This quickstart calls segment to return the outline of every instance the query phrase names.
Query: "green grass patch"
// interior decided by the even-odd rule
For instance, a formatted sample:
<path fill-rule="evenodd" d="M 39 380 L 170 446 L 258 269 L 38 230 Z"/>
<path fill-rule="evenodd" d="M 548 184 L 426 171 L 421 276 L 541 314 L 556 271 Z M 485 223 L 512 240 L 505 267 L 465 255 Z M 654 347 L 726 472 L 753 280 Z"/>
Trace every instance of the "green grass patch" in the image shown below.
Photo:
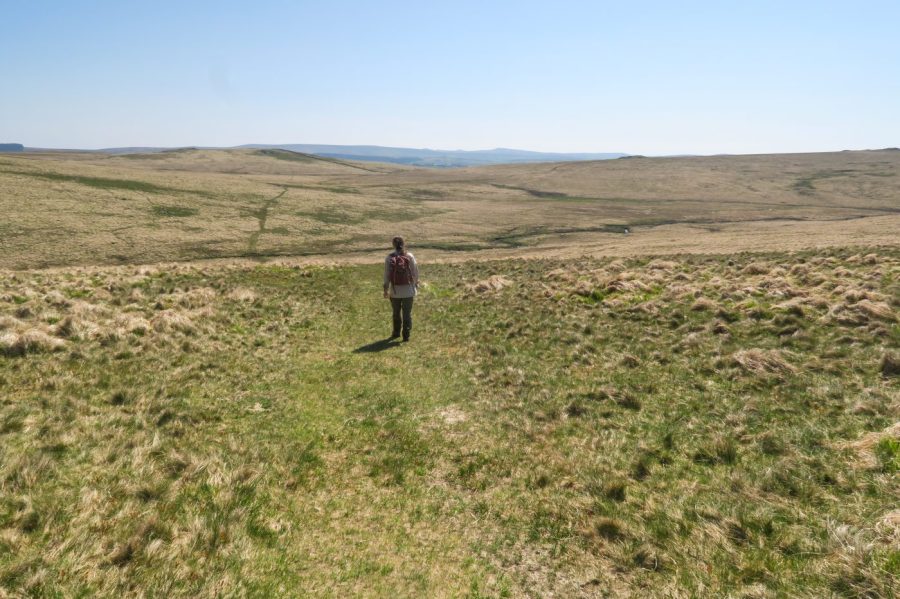
<path fill-rule="evenodd" d="M 760 595 L 783 596 L 890 596 L 900 563 L 884 515 L 893 507 L 899 443 L 883 438 L 862 461 L 853 443 L 895 422 L 896 379 L 883 377 L 878 367 L 892 332 L 878 320 L 856 321 L 850 309 L 831 311 L 849 287 L 887 295 L 896 283 L 883 275 L 900 262 L 897 249 L 854 250 L 723 256 L 670 256 L 661 261 L 581 259 L 559 277 L 557 260 L 421 264 L 424 286 L 416 301 L 411 342 L 388 341 L 391 308 L 381 296 L 381 265 L 230 268 L 29 272 L 1 275 L 0 315 L 29 321 L 52 311 L 71 333 L 57 349 L 36 335 L 22 352 L 0 352 L 0 440 L 0 580 L 6 592 L 29 596 L 215 595 L 382 596 L 573 596 L 590 580 L 589 590 L 613 589 L 648 597 Z M 478 294 L 470 284 L 501 274 L 510 284 Z M 779 265 L 781 273 L 746 274 L 747 263 Z M 811 301 L 792 311 L 775 289 Z M 854 253 L 877 253 L 874 263 L 847 260 Z M 585 303 L 579 292 L 599 288 L 602 296 Z"/>
<path fill-rule="evenodd" d="M 186 193 L 200 195 L 207 195 L 207 192 L 166 187 L 138 180 L 80 176 L 57 173 L 25 171 L 4 171 L 4 173 L 37 178 L 51 181 L 70 182 L 98 189 L 130 191 L 155 194 L 174 193 Z"/>
<path fill-rule="evenodd" d="M 538 190 L 530 188 L 500 184 L 492 184 L 493 187 L 510 190 L 523 191 L 531 196 L 543 199 L 568 199 L 572 198 L 568 194 L 561 192 Z"/>
<path fill-rule="evenodd" d="M 420 188 L 415 188 L 411 189 L 404 189 L 402 195 L 404 198 L 412 200 L 425 200 L 434 201 L 446 199 L 450 196 L 449 192 L 439 190 Z"/>
<path fill-rule="evenodd" d="M 829 170 L 819 171 L 804 177 L 799 177 L 792 186 L 794 190 L 802 195 L 812 195 L 815 191 L 814 183 L 818 180 L 840 177 L 846 177 L 860 172 L 853 169 L 835 169 Z"/>
<path fill-rule="evenodd" d="M 195 208 L 192 208 L 179 206 L 163 205 L 157 205 L 152 207 L 152 211 L 156 216 L 165 217 L 187 217 L 196 215 L 199 211 Z"/>
<path fill-rule="evenodd" d="M 338 194 L 345 194 L 358 195 L 361 193 L 359 189 L 354 187 L 342 186 L 314 185 L 289 184 L 274 183 L 271 185 L 295 189 L 303 189 L 315 191 L 323 191 Z"/>
<path fill-rule="evenodd" d="M 900 472 L 900 439 L 887 437 L 880 440 L 875 448 L 875 453 L 881 467 L 884 472 L 892 474 Z"/>
<path fill-rule="evenodd" d="M 485 249 L 490 246 L 484 244 L 463 242 L 418 242 L 415 247 L 430 249 L 445 251 L 475 251 Z"/>
<path fill-rule="evenodd" d="M 539 226 L 520 228 L 492 237 L 487 240 L 490 244 L 513 248 L 526 246 L 533 243 L 535 238 L 551 235 L 561 235 L 594 232 L 617 233 L 625 233 L 630 225 L 610 224 L 588 227 L 559 227 Z"/>

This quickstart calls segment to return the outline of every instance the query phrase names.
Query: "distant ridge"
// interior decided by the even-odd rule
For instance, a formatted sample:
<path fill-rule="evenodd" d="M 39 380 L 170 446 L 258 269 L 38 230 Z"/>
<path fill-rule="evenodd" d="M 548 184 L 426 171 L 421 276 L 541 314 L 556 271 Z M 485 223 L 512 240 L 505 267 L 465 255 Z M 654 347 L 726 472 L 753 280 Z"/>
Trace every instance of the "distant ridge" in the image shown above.
<path fill-rule="evenodd" d="M 173 147 L 124 147 L 106 148 L 92 151 L 110 154 L 156 153 L 183 150 L 255 149 L 277 149 L 343 160 L 383 162 L 416 166 L 439 167 L 462 167 L 484 165 L 524 163 L 599 160 L 617 159 L 628 155 L 623 153 L 552 153 L 503 148 L 470 151 L 462 150 L 441 150 L 375 146 L 324 145 L 320 144 L 247 144 L 233 147 L 214 147 L 194 146 L 177 148 Z M 41 151 L 37 148 L 26 148 L 33 151 Z"/>
<path fill-rule="evenodd" d="M 354 146 L 303 144 L 249 144 L 237 147 L 260 149 L 283 149 L 298 152 L 348 160 L 388 162 L 418 166 L 445 167 L 460 167 L 496 164 L 598 160 L 616 159 L 627 155 L 622 153 L 551 153 L 503 148 L 470 151 L 462 150 L 441 150 L 375 146 Z"/>

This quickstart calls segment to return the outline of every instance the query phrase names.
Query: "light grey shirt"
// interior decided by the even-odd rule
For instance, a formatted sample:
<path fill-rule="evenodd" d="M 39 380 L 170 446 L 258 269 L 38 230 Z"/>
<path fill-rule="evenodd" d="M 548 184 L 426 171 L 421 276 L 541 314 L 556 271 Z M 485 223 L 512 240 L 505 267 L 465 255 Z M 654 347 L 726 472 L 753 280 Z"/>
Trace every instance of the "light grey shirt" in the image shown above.
<path fill-rule="evenodd" d="M 416 261 L 412 253 L 407 251 L 406 254 L 410 260 L 410 267 L 412 278 L 412 283 L 407 285 L 393 285 L 390 281 L 390 260 L 392 256 L 396 255 L 396 252 L 392 252 L 387 256 L 385 260 L 383 282 L 384 289 L 390 291 L 390 298 L 405 298 L 414 297 L 417 293 L 417 288 L 419 275 Z"/>

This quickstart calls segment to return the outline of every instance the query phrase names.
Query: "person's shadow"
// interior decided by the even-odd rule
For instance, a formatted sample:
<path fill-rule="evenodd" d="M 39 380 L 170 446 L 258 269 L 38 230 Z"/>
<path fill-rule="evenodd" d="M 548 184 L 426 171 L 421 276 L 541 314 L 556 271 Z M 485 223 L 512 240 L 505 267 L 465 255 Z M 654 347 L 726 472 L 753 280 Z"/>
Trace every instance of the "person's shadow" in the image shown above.
<path fill-rule="evenodd" d="M 380 352 L 391 348 L 400 346 L 399 340 L 396 338 L 388 338 L 380 340 L 356 348 L 352 353 L 371 353 Z"/>

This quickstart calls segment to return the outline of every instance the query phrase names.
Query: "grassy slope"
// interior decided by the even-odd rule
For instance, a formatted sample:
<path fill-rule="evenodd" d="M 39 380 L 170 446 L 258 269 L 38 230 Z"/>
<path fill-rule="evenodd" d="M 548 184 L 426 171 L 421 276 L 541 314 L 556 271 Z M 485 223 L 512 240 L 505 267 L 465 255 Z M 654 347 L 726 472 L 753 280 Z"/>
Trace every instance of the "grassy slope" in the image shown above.
<path fill-rule="evenodd" d="M 846 251 L 624 262 L 585 261 L 572 266 L 532 261 L 426 266 L 427 289 L 418 302 L 413 343 L 369 352 L 390 326 L 375 266 L 304 270 L 267 266 L 248 269 L 139 269 L 6 275 L 0 302 L 0 460 L 0 589 L 39 595 L 139 595 L 303 594 L 313 596 L 593 596 L 631 592 L 643 596 L 887 595 L 900 574 L 896 514 L 898 454 L 889 437 L 856 447 L 849 445 L 898 421 L 898 379 L 881 377 L 878 361 L 900 341 L 897 319 L 900 253 L 882 248 L 867 256 Z M 464 286 L 493 274 L 510 285 L 480 294 Z"/>
<path fill-rule="evenodd" d="M 243 150 L 191 151 L 111 157 L 62 153 L 0 157 L 0 267 L 21 269 L 74 265 L 154 263 L 169 260 L 349 254 L 374 251 L 396 233 L 414 238 L 419 249 L 450 253 L 601 244 L 605 254 L 666 253 L 702 244 L 695 252 L 732 251 L 738 241 L 744 249 L 808 247 L 854 243 L 890 243 L 896 239 L 900 221 L 900 152 L 855 152 L 822 154 L 638 159 L 575 163 L 514 165 L 464 169 L 430 169 L 347 163 L 287 152 Z"/>

